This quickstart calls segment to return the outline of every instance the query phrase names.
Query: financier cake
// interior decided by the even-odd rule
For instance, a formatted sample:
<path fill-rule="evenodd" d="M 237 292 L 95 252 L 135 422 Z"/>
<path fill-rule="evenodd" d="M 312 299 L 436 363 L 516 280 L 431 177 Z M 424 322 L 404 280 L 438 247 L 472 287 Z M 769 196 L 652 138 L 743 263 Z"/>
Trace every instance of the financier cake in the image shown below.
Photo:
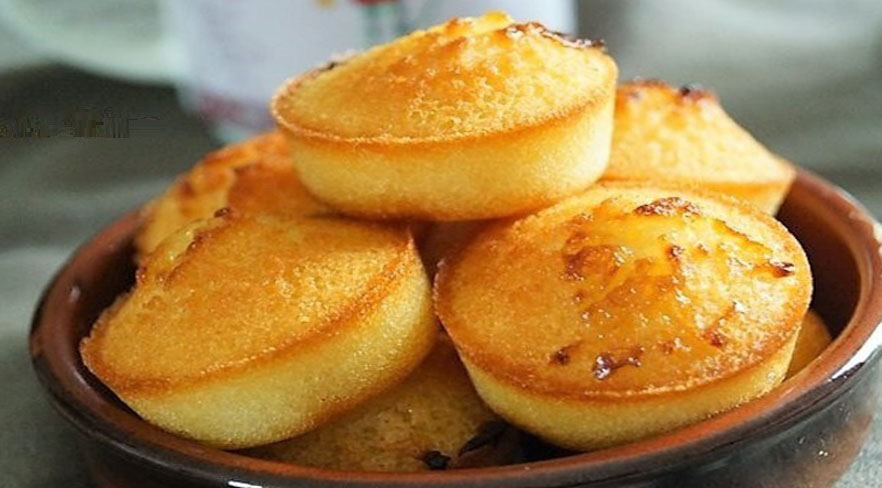
<path fill-rule="evenodd" d="M 280 132 L 270 132 L 224 148 L 209 154 L 180 178 L 159 197 L 146 206 L 141 213 L 141 225 L 135 237 L 135 244 L 139 261 L 157 247 L 162 240 L 175 231 L 196 220 L 210 218 L 218 209 L 226 207 L 244 213 L 269 213 L 279 215 L 297 216 L 328 212 L 327 208 L 310 196 L 297 177 L 292 165 L 287 143 Z"/>
<path fill-rule="evenodd" d="M 549 204 L 586 188 L 602 174 L 609 155 L 617 66 L 597 43 L 567 38 L 536 23 L 517 23 L 501 12 L 474 18 L 458 18 L 425 31 L 420 31 L 291 79 L 275 96 L 271 106 L 279 127 L 288 137 L 298 173 L 306 187 L 321 200 L 348 215 L 449 220 L 492 218 L 526 212 Z"/>
<path fill-rule="evenodd" d="M 785 376 L 812 288 L 809 265 L 801 247 L 780 223 L 750 205 L 707 191 L 633 183 L 598 184 L 586 192 L 526 218 L 494 224 L 442 264 L 435 285 L 436 310 L 454 342 L 482 398 L 503 418 L 557 445 L 586 451 L 640 439 L 692 423 L 756 398 L 778 385 Z"/>
<path fill-rule="evenodd" d="M 513 461 L 517 450 L 509 429 L 478 397 L 449 339 L 441 334 L 433 351 L 405 381 L 328 424 L 295 438 L 247 451 L 248 455 L 296 464 L 343 470 L 380 471 L 419 471 L 504 464 Z"/>
<path fill-rule="evenodd" d="M 610 160 L 602 180 L 639 180 L 697 185 L 747 201 L 769 214 L 775 214 L 796 175 L 791 165 L 769 151 L 729 117 L 713 94 L 700 88 L 689 86 L 677 89 L 658 80 L 627 82 L 618 88 L 615 112 L 615 124 Z"/>
<path fill-rule="evenodd" d="M 809 310 L 804 319 L 803 324 L 796 342 L 793 355 L 787 374 L 788 379 L 803 369 L 823 352 L 832 341 L 832 337 L 826 325 L 821 317 L 814 310 Z"/>
<path fill-rule="evenodd" d="M 171 235 L 141 264 L 134 288 L 100 316 L 80 350 L 86 366 L 142 418 L 168 431 L 220 448 L 242 448 L 265 444 L 301 434 L 373 397 L 407 376 L 430 351 L 438 331 L 428 283 L 408 228 L 351 221 L 333 217 L 295 219 L 267 215 L 251 216 L 223 210 L 215 218 L 191 224 Z"/>

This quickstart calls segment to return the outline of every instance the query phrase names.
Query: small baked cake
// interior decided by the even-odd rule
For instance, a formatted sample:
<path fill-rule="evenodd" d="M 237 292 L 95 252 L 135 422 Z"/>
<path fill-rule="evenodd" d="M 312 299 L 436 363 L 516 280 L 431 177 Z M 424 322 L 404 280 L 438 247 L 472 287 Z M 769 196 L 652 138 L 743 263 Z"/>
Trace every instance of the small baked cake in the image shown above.
<path fill-rule="evenodd" d="M 178 435 L 223 448 L 242 448 L 270 443 L 306 432 L 394 385 L 408 375 L 430 351 L 438 330 L 432 311 L 429 284 L 407 227 L 354 222 L 334 217 L 298 219 L 220 211 L 217 218 L 199 221 L 172 234 L 143 262 L 132 290 L 101 315 L 80 348 L 84 362 L 119 398 L 149 422 Z"/>
<path fill-rule="evenodd" d="M 697 185 L 747 201 L 769 214 L 775 214 L 796 175 L 792 165 L 770 152 L 727 115 L 712 92 L 689 86 L 677 89 L 659 81 L 635 81 L 620 86 L 617 93 L 614 134 L 609 165 L 603 176 L 604 180 L 639 180 Z"/>
<path fill-rule="evenodd" d="M 823 352 L 832 341 L 832 337 L 828 328 L 821 317 L 812 310 L 809 310 L 804 319 L 803 324 L 796 342 L 793 355 L 787 374 L 788 379 L 803 369 Z"/>
<path fill-rule="evenodd" d="M 248 455 L 296 464 L 351 471 L 418 471 L 454 468 L 466 463 L 472 467 L 505 464 L 514 460 L 516 445 L 507 433 L 509 429 L 478 397 L 448 338 L 442 334 L 433 351 L 404 382 L 334 421 L 298 437 L 247 451 Z"/>
<path fill-rule="evenodd" d="M 536 23 L 516 23 L 506 14 L 493 13 L 477 18 L 460 18 L 344 59 L 288 81 L 275 96 L 271 106 L 278 125 L 288 137 L 301 180 L 318 198 L 346 214 L 379 218 L 415 218 L 429 220 L 456 220 L 490 218 L 526 212 L 549 204 L 586 188 L 602 174 L 608 160 L 617 70 L 615 63 L 596 42 L 569 39 Z"/>
<path fill-rule="evenodd" d="M 494 224 L 471 240 L 467 247 L 444 260 L 435 281 L 435 309 L 459 351 L 480 395 L 497 413 L 514 424 L 564 448 L 587 450 L 633 441 L 693 423 L 756 398 L 778 385 L 785 376 L 812 288 L 809 264 L 797 240 L 776 220 L 745 203 L 710 192 L 637 183 L 605 183 L 529 217 Z"/>
<path fill-rule="evenodd" d="M 218 209 L 226 207 L 245 213 L 267 213 L 291 216 L 302 216 L 327 212 L 328 208 L 311 197 L 296 176 L 285 139 L 279 132 L 270 132 L 221 149 L 206 156 L 188 172 L 180 177 L 159 197 L 144 207 L 141 213 L 141 224 L 134 240 L 138 261 L 155 249 L 163 239 L 175 231 L 196 220 L 210 218 Z"/>

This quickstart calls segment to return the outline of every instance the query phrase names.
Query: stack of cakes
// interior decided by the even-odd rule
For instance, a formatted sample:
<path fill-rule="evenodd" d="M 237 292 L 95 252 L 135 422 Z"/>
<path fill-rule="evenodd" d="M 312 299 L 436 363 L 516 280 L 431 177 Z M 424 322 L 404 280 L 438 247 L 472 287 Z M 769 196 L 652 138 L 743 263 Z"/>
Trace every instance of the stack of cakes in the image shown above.
<path fill-rule="evenodd" d="M 271 105 L 279 130 L 210 154 L 144 210 L 136 243 L 139 268 L 135 285 L 100 317 L 82 347 L 83 362 L 124 402 L 149 422 L 186 438 L 263 458 L 334 469 L 406 471 L 497 465 L 519 460 L 521 431 L 567 449 L 590 450 L 631 442 L 697 422 L 766 394 L 812 359 L 830 340 L 822 321 L 813 317 L 800 335 L 813 287 L 809 266 L 798 241 L 773 217 L 796 173 L 791 165 L 765 148 L 727 116 L 711 93 L 692 87 L 674 89 L 661 82 L 634 81 L 617 87 L 617 67 L 600 42 L 579 40 L 493 12 L 479 18 L 455 19 L 297 76 L 281 87 Z"/>

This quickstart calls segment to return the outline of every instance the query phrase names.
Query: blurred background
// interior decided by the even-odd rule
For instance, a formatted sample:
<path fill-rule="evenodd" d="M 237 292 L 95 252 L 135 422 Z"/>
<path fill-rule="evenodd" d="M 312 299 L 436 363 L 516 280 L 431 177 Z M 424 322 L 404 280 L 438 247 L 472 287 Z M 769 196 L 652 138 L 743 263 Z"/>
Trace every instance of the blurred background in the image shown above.
<path fill-rule="evenodd" d="M 28 319 L 42 286 L 75 246 L 117 216 L 150 198 L 210 149 L 272 126 L 265 107 L 270 94 L 284 79 L 348 49 L 361 48 L 455 16 L 503 8 L 519 19 L 540 19 L 554 29 L 605 39 L 621 70 L 621 78 L 661 78 L 675 84 L 696 82 L 716 91 L 728 113 L 774 151 L 841 184 L 879 216 L 882 210 L 882 1 L 872 0 L 503 0 L 0 0 L 0 293 L 0 375 L 6 392 L 0 404 L 0 477 L 3 486 L 87 486 L 67 428 L 50 410 L 29 370 L 25 344 Z M 873 439 L 841 487 L 879 486 L 882 475 L 882 427 L 878 421 Z"/>

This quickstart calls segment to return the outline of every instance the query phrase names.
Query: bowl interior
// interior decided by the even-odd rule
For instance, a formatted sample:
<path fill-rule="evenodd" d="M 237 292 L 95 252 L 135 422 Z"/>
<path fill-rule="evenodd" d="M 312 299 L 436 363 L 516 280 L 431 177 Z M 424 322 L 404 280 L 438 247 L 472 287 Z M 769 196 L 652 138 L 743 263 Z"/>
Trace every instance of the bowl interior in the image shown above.
<path fill-rule="evenodd" d="M 845 194 L 815 176 L 801 172 L 778 217 L 802 243 L 812 264 L 815 286 L 812 306 L 823 316 L 837 340 L 816 362 L 782 388 L 762 399 L 698 425 L 649 440 L 597 452 L 556 457 L 560 451 L 541 447 L 530 450 L 536 462 L 505 467 L 393 476 L 396 482 L 415 481 L 432 484 L 479 484 L 483 481 L 518 480 L 518 485 L 553 472 L 594 472 L 599 479 L 636 469 L 661 469 L 687 447 L 706 453 L 729 446 L 779 422 L 797 417 L 808 396 L 825 394 L 820 388 L 847 365 L 872 336 L 876 342 L 866 355 L 876 351 L 880 334 L 874 334 L 882 309 L 877 277 L 882 273 L 872 219 Z M 60 412 L 94 440 L 140 460 L 160 466 L 170 466 L 193 477 L 222 482 L 236 472 L 240 478 L 276 481 L 293 476 L 330 483 L 342 480 L 367 483 L 392 480 L 391 475 L 379 473 L 342 473 L 262 461 L 205 447 L 160 431 L 138 418 L 86 369 L 79 357 L 78 345 L 102 310 L 132 285 L 134 274 L 132 236 L 137 224 L 137 215 L 133 211 L 81 247 L 47 289 L 33 322 L 31 348 L 36 370 Z"/>
<path fill-rule="evenodd" d="M 855 254 L 849 245 L 844 234 L 830 231 L 837 225 L 837 217 L 819 214 L 814 206 L 814 200 L 806 198 L 798 198 L 801 188 L 794 188 L 796 194 L 787 199 L 781 208 L 777 217 L 798 239 L 807 254 L 812 269 L 814 285 L 811 307 L 823 317 L 834 338 L 840 334 L 854 314 L 859 297 L 862 282 Z M 823 217 L 834 217 L 828 220 Z"/>

